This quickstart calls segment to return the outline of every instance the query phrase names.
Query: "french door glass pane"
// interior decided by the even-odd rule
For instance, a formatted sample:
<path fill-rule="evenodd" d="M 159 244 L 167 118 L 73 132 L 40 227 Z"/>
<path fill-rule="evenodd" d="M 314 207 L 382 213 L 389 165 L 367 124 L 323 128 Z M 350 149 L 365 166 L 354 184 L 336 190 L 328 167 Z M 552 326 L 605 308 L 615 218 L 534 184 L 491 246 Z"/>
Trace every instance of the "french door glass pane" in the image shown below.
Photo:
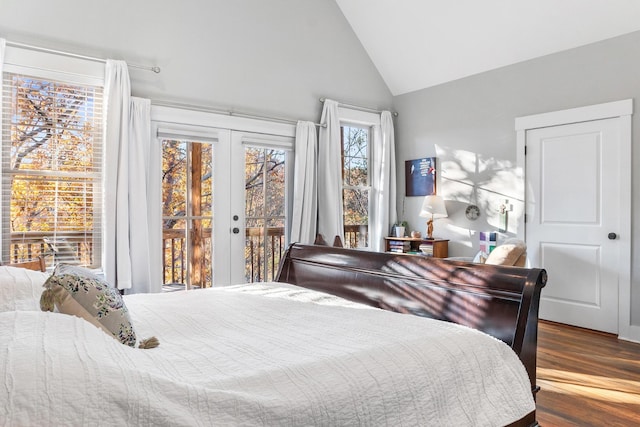
<path fill-rule="evenodd" d="M 247 221 L 250 218 L 260 218 L 264 216 L 265 199 L 264 176 L 265 158 L 263 149 L 253 148 L 245 148 L 245 210 Z"/>
<path fill-rule="evenodd" d="M 213 155 L 212 145 L 193 141 L 163 140 L 162 174 L 163 210 L 163 254 L 164 284 L 180 285 L 186 287 L 211 287 L 213 282 L 212 271 L 212 233 L 213 179 L 212 175 Z"/>
<path fill-rule="evenodd" d="M 191 220 L 190 233 L 190 254 L 189 275 L 188 283 L 196 287 L 212 287 L 212 260 L 211 219 L 196 219 Z"/>
<path fill-rule="evenodd" d="M 162 168 L 162 183 L 163 217 L 170 217 L 186 213 L 187 163 L 187 143 L 182 141 L 166 140 L 163 141 Z M 165 225 L 165 228 L 173 228 Z"/>
<path fill-rule="evenodd" d="M 169 225 L 167 220 L 164 220 L 163 239 L 163 261 L 164 267 L 163 284 L 179 284 L 184 285 L 186 282 L 186 274 L 187 270 L 186 259 L 186 222 L 182 220 L 171 221 Z"/>
<path fill-rule="evenodd" d="M 247 282 L 266 281 L 273 280 L 284 246 L 284 229 L 286 208 L 285 195 L 285 163 L 286 153 L 282 150 L 259 147 L 245 147 L 245 210 L 246 232 L 245 255 L 245 278 Z"/>
<path fill-rule="evenodd" d="M 245 278 L 247 283 L 264 281 L 264 253 L 263 249 L 264 245 L 264 239 L 263 235 L 264 223 L 263 219 L 251 219 L 247 218 L 246 223 L 245 263 Z"/>
<path fill-rule="evenodd" d="M 200 144 L 202 149 L 201 184 L 202 193 L 201 194 L 201 215 L 209 217 L 212 217 L 213 195 L 212 181 L 213 149 L 211 144 Z"/>

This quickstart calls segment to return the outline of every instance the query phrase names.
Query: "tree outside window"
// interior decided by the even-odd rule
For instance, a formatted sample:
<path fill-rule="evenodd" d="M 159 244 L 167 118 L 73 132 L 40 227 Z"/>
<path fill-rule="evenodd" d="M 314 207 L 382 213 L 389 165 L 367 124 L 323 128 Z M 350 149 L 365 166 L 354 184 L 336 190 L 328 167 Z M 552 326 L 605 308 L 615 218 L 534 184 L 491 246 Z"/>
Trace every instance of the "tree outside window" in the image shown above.
<path fill-rule="evenodd" d="M 345 238 L 344 247 L 358 248 L 367 247 L 368 243 L 369 201 L 370 197 L 369 159 L 370 155 L 369 144 L 369 128 L 344 125 L 341 129 L 343 176 L 343 203 Z"/>

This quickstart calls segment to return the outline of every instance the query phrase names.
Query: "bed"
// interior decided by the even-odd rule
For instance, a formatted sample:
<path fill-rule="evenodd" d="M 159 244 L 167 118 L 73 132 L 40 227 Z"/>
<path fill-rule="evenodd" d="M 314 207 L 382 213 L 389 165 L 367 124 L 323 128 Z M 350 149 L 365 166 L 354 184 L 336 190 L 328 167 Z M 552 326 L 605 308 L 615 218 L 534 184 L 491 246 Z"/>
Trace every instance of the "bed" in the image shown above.
<path fill-rule="evenodd" d="M 472 426 L 535 425 L 535 374 L 531 380 L 531 342 L 535 342 L 538 298 L 545 279 L 543 270 L 497 269 L 490 276 L 487 269 L 467 264 L 315 246 L 292 245 L 284 255 L 276 282 L 123 297 L 138 336 L 157 336 L 161 344 L 157 348 L 142 349 L 125 346 L 83 319 L 63 314 L 39 311 L 34 301 L 47 274 L 0 266 L 0 425 L 219 425 L 278 426 L 405 425 Z M 490 318 L 494 305 L 511 314 L 510 304 L 493 304 L 497 298 L 518 303 L 517 325 L 499 326 L 477 321 L 473 329 L 419 308 L 436 295 L 464 293 L 471 308 L 475 287 L 483 288 L 482 295 L 490 300 L 481 317 Z M 406 297 L 419 288 L 441 289 L 434 294 L 420 293 Z M 498 336 L 512 328 L 511 342 Z M 7 303 L 13 294 L 21 295 L 22 302 Z M 437 300 L 441 308 L 450 303 Z M 486 287 L 476 285 L 481 278 Z"/>

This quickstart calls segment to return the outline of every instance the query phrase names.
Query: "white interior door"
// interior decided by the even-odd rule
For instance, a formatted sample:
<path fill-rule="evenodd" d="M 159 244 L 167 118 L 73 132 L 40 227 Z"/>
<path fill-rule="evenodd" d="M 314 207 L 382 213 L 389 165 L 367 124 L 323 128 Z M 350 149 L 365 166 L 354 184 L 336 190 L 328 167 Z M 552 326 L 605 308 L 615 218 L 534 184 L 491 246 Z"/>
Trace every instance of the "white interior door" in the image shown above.
<path fill-rule="evenodd" d="M 621 173 L 620 169 L 621 141 L 619 118 L 613 118 L 530 130 L 526 132 L 527 199 L 526 237 L 531 266 L 546 268 L 549 280 L 542 292 L 540 318 L 612 333 L 618 333 L 618 314 L 620 242 Z"/>

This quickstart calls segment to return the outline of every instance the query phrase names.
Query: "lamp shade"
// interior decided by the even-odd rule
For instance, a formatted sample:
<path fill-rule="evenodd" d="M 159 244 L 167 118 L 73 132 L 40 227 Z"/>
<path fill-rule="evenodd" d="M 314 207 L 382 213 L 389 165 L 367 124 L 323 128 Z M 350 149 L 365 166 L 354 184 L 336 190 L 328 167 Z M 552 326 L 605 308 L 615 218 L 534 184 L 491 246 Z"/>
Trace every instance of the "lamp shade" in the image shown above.
<path fill-rule="evenodd" d="M 446 208 L 444 201 L 442 197 L 437 195 L 429 195 L 424 198 L 421 210 L 419 215 L 422 217 L 439 218 L 447 217 L 448 216 Z"/>

